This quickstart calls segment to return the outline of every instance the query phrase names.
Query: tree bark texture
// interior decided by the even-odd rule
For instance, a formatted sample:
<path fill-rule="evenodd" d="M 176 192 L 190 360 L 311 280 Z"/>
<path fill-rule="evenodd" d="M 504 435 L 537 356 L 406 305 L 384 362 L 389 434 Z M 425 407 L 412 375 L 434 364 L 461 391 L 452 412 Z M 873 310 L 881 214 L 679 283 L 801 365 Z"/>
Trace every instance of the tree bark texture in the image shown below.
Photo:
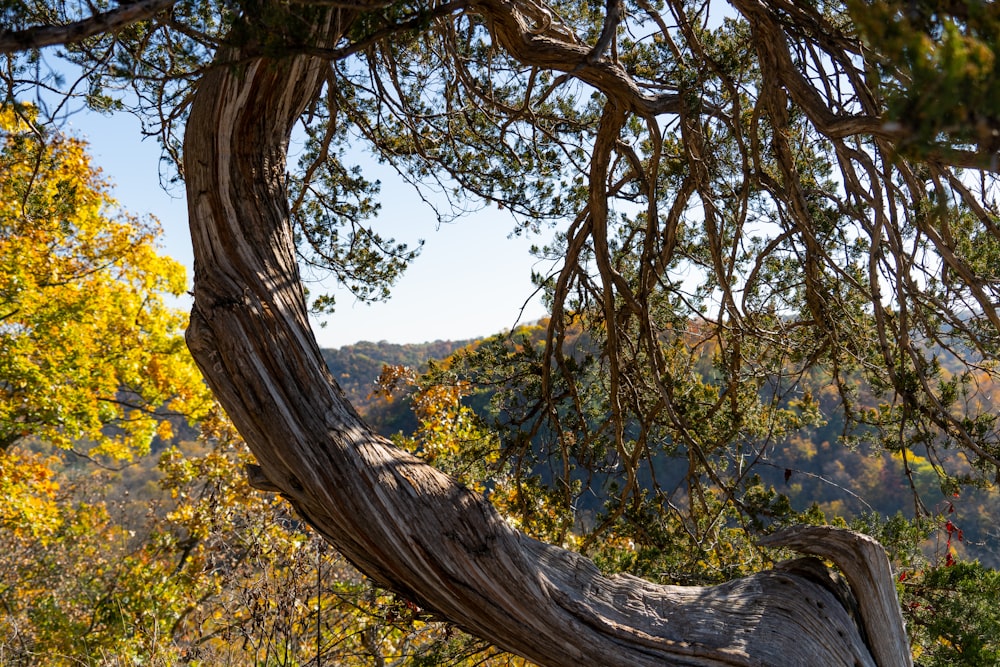
<path fill-rule="evenodd" d="M 327 370 L 308 324 L 289 220 L 285 176 L 287 145 L 293 124 L 319 88 L 326 64 L 316 58 L 297 56 L 278 60 L 234 57 L 206 73 L 197 88 L 186 131 L 184 165 L 195 254 L 195 301 L 188 337 L 189 345 L 213 390 L 257 458 L 267 485 L 281 490 L 300 514 L 369 577 L 499 646 L 543 665 L 910 665 L 910 660 L 884 551 L 864 538 L 843 532 L 800 531 L 790 538 L 801 551 L 816 551 L 842 565 L 861 603 L 860 625 L 871 628 L 868 641 L 831 586 L 797 568 L 781 568 L 714 587 L 659 586 L 630 576 L 606 577 L 580 555 L 535 541 L 512 529 L 483 498 L 373 433 L 351 407 Z M 865 604 L 869 585 L 880 591 Z M 323 29 L 335 33 L 334 19 Z"/>

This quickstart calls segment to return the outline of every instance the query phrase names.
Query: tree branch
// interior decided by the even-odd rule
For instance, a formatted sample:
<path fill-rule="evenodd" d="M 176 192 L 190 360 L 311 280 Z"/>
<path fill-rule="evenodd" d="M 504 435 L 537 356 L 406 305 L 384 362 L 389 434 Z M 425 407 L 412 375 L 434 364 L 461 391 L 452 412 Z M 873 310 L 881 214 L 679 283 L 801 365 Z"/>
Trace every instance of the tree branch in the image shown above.
<path fill-rule="evenodd" d="M 622 5 L 621 0 L 608 0 L 607 5 L 607 9 L 604 24 L 602 30 L 597 42 L 588 56 L 588 62 L 593 63 L 598 61 L 602 58 L 602 54 L 610 47 L 613 39 L 616 35 L 621 18 Z"/>
<path fill-rule="evenodd" d="M 550 21 L 539 27 L 532 25 L 521 4 L 515 0 L 471 0 L 470 5 L 486 19 L 497 42 L 515 58 L 524 64 L 568 73 L 600 90 L 627 111 L 646 117 L 667 113 L 677 113 L 682 101 L 677 93 L 650 94 L 642 90 L 636 81 L 618 63 L 594 57 L 604 43 L 604 32 L 614 33 L 610 26 L 618 27 L 615 9 L 618 5 L 612 0 L 602 37 L 594 48 L 578 40 L 571 40 Z"/>
<path fill-rule="evenodd" d="M 174 5 L 177 0 L 138 0 L 133 3 L 123 4 L 116 9 L 92 16 L 86 19 L 63 25 L 50 25 L 38 26 L 16 31 L 0 30 L 0 53 L 11 53 L 53 45 L 77 43 L 92 36 L 108 33 L 114 33 L 129 25 L 148 18 Z"/>
<path fill-rule="evenodd" d="M 796 526 L 771 535 L 760 541 L 763 546 L 790 548 L 798 552 L 827 558 L 841 569 L 858 603 L 863 626 L 867 633 L 870 647 L 879 667 L 906 667 L 912 664 L 903 620 L 896 595 L 890 565 L 884 549 L 872 538 L 827 526 Z"/>

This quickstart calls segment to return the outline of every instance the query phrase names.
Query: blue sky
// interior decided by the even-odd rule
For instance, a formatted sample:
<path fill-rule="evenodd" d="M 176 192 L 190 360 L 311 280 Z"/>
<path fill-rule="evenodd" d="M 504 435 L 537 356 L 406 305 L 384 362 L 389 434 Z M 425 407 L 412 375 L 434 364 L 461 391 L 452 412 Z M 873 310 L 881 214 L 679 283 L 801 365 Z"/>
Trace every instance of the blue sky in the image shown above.
<path fill-rule="evenodd" d="M 376 223 L 379 232 L 415 246 L 418 239 L 426 240 L 423 252 L 397 284 L 388 303 L 360 304 L 347 291 L 337 291 L 337 312 L 324 318 L 326 326 L 313 325 L 321 347 L 338 347 L 362 340 L 407 343 L 480 337 L 508 329 L 519 322 L 530 322 L 545 315 L 537 297 L 520 312 L 532 295 L 531 269 L 546 270 L 527 252 L 533 243 L 541 243 L 548 239 L 509 238 L 514 223 L 506 213 L 487 209 L 439 227 L 434 214 L 406 184 L 394 184 L 381 172 L 383 209 Z M 159 147 L 153 139 L 142 141 L 138 120 L 125 114 L 109 116 L 81 112 L 72 118 L 67 130 L 89 141 L 95 164 L 103 169 L 105 177 L 115 185 L 115 196 L 125 209 L 136 215 L 152 214 L 159 219 L 164 230 L 164 252 L 185 264 L 191 275 L 192 253 L 182 189 L 167 193 L 161 188 L 158 170 Z"/>

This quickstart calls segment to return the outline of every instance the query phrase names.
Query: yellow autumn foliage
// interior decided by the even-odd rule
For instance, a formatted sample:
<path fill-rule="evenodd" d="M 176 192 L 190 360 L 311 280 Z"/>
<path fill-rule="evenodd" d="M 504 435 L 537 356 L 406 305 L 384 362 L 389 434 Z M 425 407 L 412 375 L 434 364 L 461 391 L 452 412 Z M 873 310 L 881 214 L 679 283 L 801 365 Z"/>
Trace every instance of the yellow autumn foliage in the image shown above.
<path fill-rule="evenodd" d="M 169 436 L 170 428 L 156 411 L 165 409 L 194 415 L 206 405 L 207 393 L 181 337 L 187 316 L 166 304 L 166 295 L 180 295 L 186 288 L 185 270 L 179 263 L 160 254 L 156 244 L 160 229 L 156 220 L 139 218 L 120 211 L 98 169 L 91 165 L 84 141 L 35 129 L 33 107 L 23 105 L 0 108 L 0 286 L 0 450 L 29 435 L 64 448 L 74 448 L 120 460 L 146 452 L 154 435 Z"/>
<path fill-rule="evenodd" d="M 36 539 L 45 544 L 60 525 L 62 520 L 57 500 L 59 485 L 55 478 L 51 458 L 14 448 L 10 451 L 0 452 L 0 496 L 5 499 L 0 505 L 0 529 L 8 531 L 18 539 Z"/>

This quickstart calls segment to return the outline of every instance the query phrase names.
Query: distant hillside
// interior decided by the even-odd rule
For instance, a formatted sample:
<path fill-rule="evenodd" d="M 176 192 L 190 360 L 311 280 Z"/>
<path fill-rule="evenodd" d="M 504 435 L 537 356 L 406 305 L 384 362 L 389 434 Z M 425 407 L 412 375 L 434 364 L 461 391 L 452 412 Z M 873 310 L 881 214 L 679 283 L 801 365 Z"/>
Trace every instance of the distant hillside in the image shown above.
<path fill-rule="evenodd" d="M 407 366 L 419 371 L 425 370 L 428 361 L 445 359 L 456 351 L 470 344 L 473 340 L 455 341 L 439 341 L 425 343 L 399 345 L 383 341 L 376 343 L 365 341 L 335 349 L 323 349 L 322 353 L 328 367 L 354 406 L 363 412 L 370 402 L 369 396 L 374 386 L 375 381 L 386 364 Z"/>
<path fill-rule="evenodd" d="M 820 370 L 798 378 L 802 391 L 813 396 L 825 422 L 796 431 L 772 443 L 753 471 L 778 492 L 787 496 L 793 508 L 802 512 L 814 503 L 830 518 L 840 516 L 851 519 L 873 511 L 886 518 L 899 513 L 912 518 L 914 510 L 913 488 L 917 489 L 929 509 L 962 529 L 965 542 L 954 547 L 967 557 L 976 558 L 990 567 L 1000 567 L 1000 541 L 997 537 L 995 518 L 1000 512 L 1000 499 L 994 489 L 963 488 L 960 493 L 945 489 L 927 450 L 916 443 L 907 452 L 907 459 L 866 442 L 847 447 L 843 441 L 845 426 L 841 399 L 829 376 Z M 398 433 L 410 434 L 417 428 L 416 420 L 407 398 L 389 402 L 369 397 L 384 364 L 400 364 L 423 372 L 429 360 L 445 360 L 457 351 L 481 341 L 440 341 L 419 345 L 399 345 L 367 342 L 324 352 L 328 365 L 359 411 L 375 430 L 387 436 Z M 673 479 L 687 472 L 687 459 L 657 456 L 652 463 L 658 480 Z M 860 406 L 874 406 L 880 402 L 860 376 L 854 379 Z M 467 400 L 470 406 L 480 411 L 491 395 L 490 391 Z M 592 503 L 602 501 L 601 484 L 594 477 Z M 538 344 L 545 330 L 536 327 L 527 330 Z M 568 347 L 590 345 L 573 334 Z M 992 394 L 982 380 L 980 397 Z M 708 378 L 712 367 L 706 362 L 704 373 Z M 955 360 L 943 359 L 945 367 Z M 860 436 L 858 428 L 848 435 Z"/>

